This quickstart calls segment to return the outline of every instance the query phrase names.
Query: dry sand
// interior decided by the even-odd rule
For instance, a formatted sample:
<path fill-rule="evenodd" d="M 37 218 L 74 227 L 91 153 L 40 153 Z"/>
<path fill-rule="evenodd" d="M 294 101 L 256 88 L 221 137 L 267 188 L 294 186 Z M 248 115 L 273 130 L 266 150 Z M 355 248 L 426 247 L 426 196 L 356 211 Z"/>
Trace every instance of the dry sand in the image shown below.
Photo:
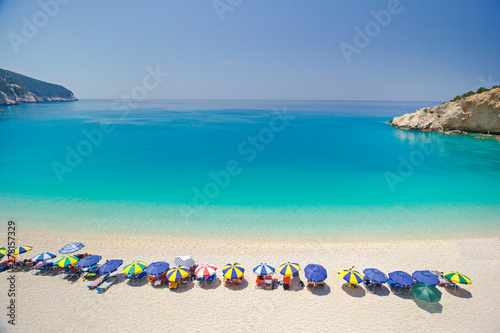
<path fill-rule="evenodd" d="M 384 330 L 403 331 L 432 331 L 496 332 L 500 330 L 499 292 L 496 282 L 500 272 L 500 255 L 499 238 L 467 239 L 423 241 L 352 242 L 330 243 L 296 242 L 292 243 L 231 240 L 170 239 L 23 233 L 17 245 L 32 245 L 35 249 L 22 257 L 28 258 L 43 251 L 54 251 L 70 241 L 80 241 L 87 245 L 82 251 L 102 255 L 104 259 L 142 260 L 148 263 L 160 260 L 173 261 L 175 255 L 190 255 L 199 263 L 211 263 L 219 267 L 231 261 L 240 262 L 247 270 L 248 283 L 238 290 L 231 290 L 217 282 L 213 289 L 204 289 L 194 284 L 178 291 L 152 288 L 149 284 L 131 286 L 126 281 L 116 284 L 103 294 L 88 290 L 81 279 L 75 282 L 68 281 L 58 276 L 42 276 L 29 272 L 16 272 L 16 326 L 6 324 L 8 272 L 0 273 L 0 286 L 2 317 L 1 331 L 20 332 L 166 332 L 177 330 L 196 332 L 224 331 L 239 332 L 310 332 L 347 331 L 351 332 Z M 396 270 L 413 271 L 422 269 L 457 270 L 470 277 L 474 283 L 455 291 L 442 288 L 443 296 L 440 304 L 428 304 L 409 297 L 402 297 L 386 291 L 374 295 L 359 285 L 354 291 L 346 288 L 343 280 L 337 276 L 337 270 L 353 266 L 361 272 L 366 267 L 376 267 L 387 273 Z M 263 261 L 276 266 L 288 260 L 294 261 L 304 266 L 310 263 L 322 264 L 328 271 L 327 287 L 323 291 L 314 292 L 303 290 L 285 291 L 281 288 L 268 291 L 255 289 L 255 276 L 250 269 Z M 306 281 L 302 271 L 301 279 Z"/>

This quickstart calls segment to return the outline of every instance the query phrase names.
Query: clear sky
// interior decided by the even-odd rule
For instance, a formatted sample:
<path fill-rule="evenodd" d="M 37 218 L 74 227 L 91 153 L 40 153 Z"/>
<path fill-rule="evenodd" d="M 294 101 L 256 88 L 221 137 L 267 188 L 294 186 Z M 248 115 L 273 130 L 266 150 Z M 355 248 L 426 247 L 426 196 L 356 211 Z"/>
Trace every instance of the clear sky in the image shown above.
<path fill-rule="evenodd" d="M 147 98 L 158 99 L 289 99 L 336 100 L 420 100 L 444 101 L 480 86 L 500 83 L 500 1 L 466 1 L 462 0 L 432 1 L 386 0 L 369 1 L 223 0 L 176 1 L 76 0 L 0 1 L 0 67 L 49 82 L 59 83 L 71 90 L 81 99 L 119 98 L 141 84 L 148 66 L 170 73 L 158 87 L 148 92 Z M 390 17 L 382 15 L 378 24 L 371 12 L 382 13 L 390 13 Z"/>

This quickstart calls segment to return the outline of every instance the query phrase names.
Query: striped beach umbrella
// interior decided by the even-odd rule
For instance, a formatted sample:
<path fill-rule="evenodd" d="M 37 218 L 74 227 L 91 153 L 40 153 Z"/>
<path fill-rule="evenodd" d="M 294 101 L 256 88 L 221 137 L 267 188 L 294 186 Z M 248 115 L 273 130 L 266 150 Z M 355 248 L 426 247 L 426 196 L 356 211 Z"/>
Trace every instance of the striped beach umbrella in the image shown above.
<path fill-rule="evenodd" d="M 255 267 L 254 267 L 253 271 L 258 275 L 269 275 L 274 273 L 275 271 L 275 269 L 271 266 L 266 263 L 262 263 Z"/>
<path fill-rule="evenodd" d="M 138 261 L 132 261 L 132 262 L 128 264 L 123 268 L 123 272 L 128 275 L 133 275 L 140 274 L 147 266 L 148 265 L 144 262 Z"/>
<path fill-rule="evenodd" d="M 173 282 L 180 279 L 185 278 L 189 276 L 190 271 L 188 267 L 180 266 L 179 267 L 175 267 L 167 271 L 166 277 L 168 281 Z"/>
<path fill-rule="evenodd" d="M 102 258 L 100 255 L 91 255 L 86 257 L 85 257 L 78 262 L 77 266 L 81 268 L 84 268 L 96 265 Z"/>
<path fill-rule="evenodd" d="M 198 266 L 196 270 L 195 271 L 196 276 L 199 278 L 204 278 L 212 276 L 216 274 L 217 267 L 213 265 L 205 264 Z"/>
<path fill-rule="evenodd" d="M 295 275 L 300 271 L 301 267 L 296 263 L 287 262 L 287 263 L 282 264 L 278 269 L 279 273 L 285 276 L 291 276 Z"/>
<path fill-rule="evenodd" d="M 338 272 L 338 275 L 346 281 L 350 285 L 352 285 L 360 283 L 363 281 L 363 276 L 358 272 L 354 270 L 353 271 L 354 265 L 353 267 L 349 269 L 345 269 Z"/>
<path fill-rule="evenodd" d="M 245 270 L 241 264 L 234 262 L 223 266 L 222 271 L 224 275 L 225 278 L 230 279 L 236 279 L 241 278 L 244 274 Z"/>
<path fill-rule="evenodd" d="M 417 284 L 413 285 L 412 290 L 413 294 L 418 298 L 426 302 L 430 303 L 439 302 L 441 299 L 442 293 L 434 286 L 423 283 L 415 283 Z"/>
<path fill-rule="evenodd" d="M 75 242 L 67 244 L 60 249 L 59 250 L 58 252 L 62 254 L 69 254 L 77 251 L 81 249 L 85 246 L 83 243 L 78 242 Z"/>
<path fill-rule="evenodd" d="M 67 266 L 71 266 L 75 264 L 79 261 L 75 256 L 67 255 L 55 261 L 54 264 L 59 266 L 63 268 Z"/>
<path fill-rule="evenodd" d="M 28 252 L 32 250 L 32 247 L 28 246 L 22 246 L 18 247 L 13 251 L 9 254 L 13 256 L 22 254 Z"/>
<path fill-rule="evenodd" d="M 0 258 L 4 257 L 7 253 L 8 252 L 6 248 L 4 247 L 0 247 Z"/>
<path fill-rule="evenodd" d="M 445 278 L 455 283 L 467 284 L 471 284 L 472 282 L 469 278 L 459 272 L 453 271 L 454 272 L 450 272 L 443 275 L 444 277 Z"/>
<path fill-rule="evenodd" d="M 51 259 L 55 258 L 56 256 L 55 254 L 48 252 L 43 252 L 32 258 L 31 257 L 31 261 L 36 262 L 44 262 Z"/>

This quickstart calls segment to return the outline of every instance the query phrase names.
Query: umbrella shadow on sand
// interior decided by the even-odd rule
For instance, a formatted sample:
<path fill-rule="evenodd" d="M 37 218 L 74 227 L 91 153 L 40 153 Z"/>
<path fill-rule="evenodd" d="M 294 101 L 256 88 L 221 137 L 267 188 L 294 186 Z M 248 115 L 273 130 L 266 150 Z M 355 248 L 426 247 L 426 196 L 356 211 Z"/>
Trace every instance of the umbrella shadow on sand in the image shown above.
<path fill-rule="evenodd" d="M 347 283 L 342 284 L 342 288 L 344 291 L 345 292 L 352 297 L 359 298 L 363 297 L 367 294 L 366 293 L 365 289 L 359 286 L 354 285 L 354 288 L 349 288 Z"/>
<path fill-rule="evenodd" d="M 456 288 L 456 289 L 452 287 L 445 287 L 445 290 L 452 295 L 461 298 L 465 298 L 467 299 L 472 298 L 472 294 L 467 290 L 462 288 Z"/>
<path fill-rule="evenodd" d="M 442 313 L 443 309 L 443 307 L 439 302 L 431 303 L 425 302 L 421 300 L 416 297 L 414 297 L 413 300 L 418 307 L 428 312 L 433 314 L 438 313 Z"/>
<path fill-rule="evenodd" d="M 242 280 L 241 284 L 238 285 L 232 284 L 226 287 L 230 290 L 237 291 L 238 291 L 242 290 L 248 287 L 248 281 L 246 278 Z"/>
<path fill-rule="evenodd" d="M 388 296 L 390 295 L 390 291 L 386 286 L 382 285 L 381 287 L 364 287 L 366 290 L 372 294 L 379 296 Z"/>
<path fill-rule="evenodd" d="M 188 281 L 190 282 L 186 285 L 184 286 L 179 285 L 177 288 L 169 290 L 176 293 L 183 293 L 188 291 L 194 288 L 194 282 L 192 281 Z"/>
<path fill-rule="evenodd" d="M 221 286 L 222 283 L 220 279 L 218 278 L 217 278 L 212 282 L 214 283 L 208 284 L 204 282 L 198 284 L 199 287 L 206 290 L 215 289 Z"/>
<path fill-rule="evenodd" d="M 313 295 L 320 296 L 324 296 L 330 294 L 331 290 L 330 286 L 326 284 L 322 287 L 319 287 L 307 288 Z"/>

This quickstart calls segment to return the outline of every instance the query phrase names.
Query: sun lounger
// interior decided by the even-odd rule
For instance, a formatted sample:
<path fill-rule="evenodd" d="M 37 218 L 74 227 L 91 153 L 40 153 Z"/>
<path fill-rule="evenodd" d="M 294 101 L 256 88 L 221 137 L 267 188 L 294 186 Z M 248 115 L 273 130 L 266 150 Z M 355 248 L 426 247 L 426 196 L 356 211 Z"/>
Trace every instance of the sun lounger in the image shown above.
<path fill-rule="evenodd" d="M 102 275 L 96 279 L 86 287 L 90 288 L 88 289 L 93 289 L 98 287 L 99 286 L 106 280 L 107 276 L 103 275 Z"/>
<path fill-rule="evenodd" d="M 271 275 L 266 275 L 264 278 L 264 282 L 266 287 L 271 287 L 272 289 L 273 280 Z"/>
<path fill-rule="evenodd" d="M 264 284 L 264 280 L 259 277 L 261 276 L 257 276 L 256 281 L 256 288 L 258 289 L 263 288 Z"/>
<path fill-rule="evenodd" d="M 146 279 L 147 273 L 144 271 L 139 274 L 133 275 L 125 275 L 124 278 L 131 280 L 130 283 L 134 285 L 140 283 L 145 277 Z"/>
<path fill-rule="evenodd" d="M 179 284 L 179 282 L 177 281 L 173 282 L 170 282 L 169 285 L 169 289 L 177 289 L 177 288 Z"/>
<path fill-rule="evenodd" d="M 107 278 L 101 285 L 101 286 L 96 288 L 96 290 L 100 292 L 104 292 L 116 282 L 117 278 L 117 276 L 115 275 Z"/>

